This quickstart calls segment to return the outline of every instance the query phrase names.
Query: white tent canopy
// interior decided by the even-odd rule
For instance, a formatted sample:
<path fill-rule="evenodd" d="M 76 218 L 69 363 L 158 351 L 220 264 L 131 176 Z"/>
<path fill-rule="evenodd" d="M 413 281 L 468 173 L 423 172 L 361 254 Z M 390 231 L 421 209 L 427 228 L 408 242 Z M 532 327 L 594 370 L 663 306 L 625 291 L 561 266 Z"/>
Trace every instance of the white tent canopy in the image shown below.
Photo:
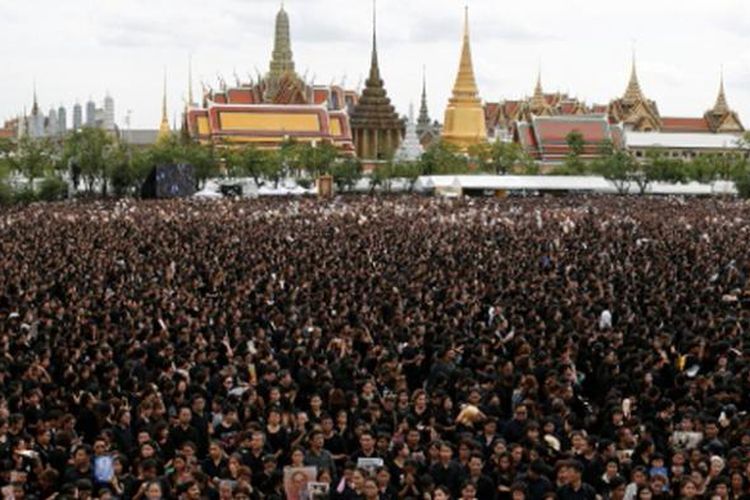
<path fill-rule="evenodd" d="M 468 190 L 474 191 L 561 192 L 617 193 L 618 190 L 614 183 L 600 176 L 559 176 L 549 175 L 529 176 L 469 175 L 424 176 L 419 178 L 416 185 L 421 192 L 434 190 L 437 194 L 455 195 L 463 193 Z M 732 182 L 718 181 L 710 184 L 703 184 L 695 182 L 684 184 L 650 183 L 647 189 L 647 194 L 678 195 L 695 195 L 732 194 L 737 193 Z M 638 186 L 631 182 L 628 188 L 630 193 L 639 193 Z"/>

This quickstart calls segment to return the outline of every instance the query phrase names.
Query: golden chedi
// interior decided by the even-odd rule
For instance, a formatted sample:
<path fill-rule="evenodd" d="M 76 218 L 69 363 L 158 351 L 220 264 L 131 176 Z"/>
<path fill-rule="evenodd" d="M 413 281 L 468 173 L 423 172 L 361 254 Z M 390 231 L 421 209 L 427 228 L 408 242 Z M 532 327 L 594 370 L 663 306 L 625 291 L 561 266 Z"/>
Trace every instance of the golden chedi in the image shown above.
<path fill-rule="evenodd" d="M 484 108 L 479 97 L 473 68 L 470 45 L 467 6 L 466 10 L 462 52 L 458 74 L 454 86 L 452 96 L 449 101 L 445 114 L 445 122 L 442 137 L 445 142 L 456 146 L 463 151 L 467 151 L 470 146 L 488 141 L 487 136 Z"/>

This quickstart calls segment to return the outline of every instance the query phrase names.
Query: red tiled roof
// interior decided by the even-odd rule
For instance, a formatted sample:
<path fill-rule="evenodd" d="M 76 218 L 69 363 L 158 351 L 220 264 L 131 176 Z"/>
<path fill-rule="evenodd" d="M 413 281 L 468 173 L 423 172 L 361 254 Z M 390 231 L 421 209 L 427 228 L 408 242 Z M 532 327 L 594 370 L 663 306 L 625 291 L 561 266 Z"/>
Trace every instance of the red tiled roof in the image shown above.
<path fill-rule="evenodd" d="M 578 107 L 576 102 L 568 101 L 560 103 L 560 113 L 564 115 L 574 114 L 577 108 Z"/>
<path fill-rule="evenodd" d="M 505 101 L 504 104 L 504 110 L 506 115 L 509 116 L 513 116 L 516 112 L 520 104 L 520 101 Z"/>
<path fill-rule="evenodd" d="M 313 103 L 319 105 L 324 103 L 328 100 L 329 92 L 329 88 L 315 88 L 313 91 Z"/>
<path fill-rule="evenodd" d="M 251 91 L 248 89 L 230 89 L 227 94 L 229 103 L 234 104 L 252 104 L 254 100 Z"/>
<path fill-rule="evenodd" d="M 499 103 L 494 103 L 488 102 L 486 103 L 485 104 L 485 115 L 487 119 L 491 119 L 492 117 L 496 116 L 497 113 L 499 108 Z"/>
<path fill-rule="evenodd" d="M 662 132 L 711 132 L 708 122 L 702 117 L 697 118 L 689 117 L 662 117 Z"/>
<path fill-rule="evenodd" d="M 13 129 L 7 128 L 2 128 L 4 129 L 0 129 L 0 138 L 3 138 L 8 139 L 13 138 L 15 134 Z"/>
<path fill-rule="evenodd" d="M 623 143 L 618 133 L 610 127 L 606 118 L 601 116 L 572 116 L 566 117 L 559 117 L 549 118 L 539 117 L 534 119 L 531 124 L 523 122 L 517 124 L 515 138 L 532 156 L 545 162 L 557 162 L 562 160 L 568 155 L 570 151 L 567 141 L 568 134 L 574 131 L 580 132 L 583 136 L 585 144 L 582 153 L 583 158 L 592 159 L 598 157 L 600 153 L 600 146 L 605 140 L 610 140 L 617 145 Z"/>
<path fill-rule="evenodd" d="M 608 130 L 607 123 L 603 120 L 577 120 L 572 118 L 568 120 L 534 120 L 534 126 L 538 136 L 543 143 L 552 142 L 565 142 L 568 134 L 574 131 L 579 131 L 583 136 L 586 143 L 600 143 L 608 138 Z"/>

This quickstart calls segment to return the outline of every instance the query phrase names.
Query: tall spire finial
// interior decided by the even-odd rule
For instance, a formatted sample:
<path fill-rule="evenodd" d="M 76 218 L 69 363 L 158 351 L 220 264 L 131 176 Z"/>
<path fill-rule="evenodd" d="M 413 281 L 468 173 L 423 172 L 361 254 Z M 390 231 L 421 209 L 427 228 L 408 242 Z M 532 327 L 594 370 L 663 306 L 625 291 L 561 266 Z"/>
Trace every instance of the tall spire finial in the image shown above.
<path fill-rule="evenodd" d="M 477 99 L 478 91 L 474 74 L 469 32 L 469 14 L 468 5 L 465 8 L 464 30 L 462 50 L 458 74 L 454 85 L 453 94 L 453 99 L 468 99 L 473 101 Z"/>
<path fill-rule="evenodd" d="M 637 74 L 635 45 L 633 41 L 632 54 L 632 62 L 630 79 L 624 96 L 624 99 L 632 101 L 640 101 L 645 100 L 639 82 Z"/>
<path fill-rule="evenodd" d="M 730 111 L 729 106 L 726 98 L 724 82 L 723 64 L 721 68 L 720 81 L 720 86 L 719 93 L 712 112 L 718 115 L 723 115 Z"/>
<path fill-rule="evenodd" d="M 195 103 L 193 93 L 193 89 L 192 66 L 192 53 L 189 57 L 188 66 L 188 106 L 192 106 Z"/>
<path fill-rule="evenodd" d="M 467 3 L 465 6 L 464 27 L 464 37 L 467 38 L 469 37 L 469 8 Z"/>
<path fill-rule="evenodd" d="M 426 67 L 427 66 L 423 65 L 423 76 L 421 102 L 419 114 L 417 122 L 420 131 L 426 130 L 431 124 L 431 120 L 429 114 L 427 102 L 426 81 Z"/>
<path fill-rule="evenodd" d="M 542 94 L 542 70 L 541 59 L 538 64 L 537 76 L 537 80 L 535 90 L 535 94 Z"/>
<path fill-rule="evenodd" d="M 371 65 L 369 79 L 372 83 L 372 85 L 381 86 L 383 84 L 380 76 L 377 47 L 377 9 L 376 0 L 373 0 L 372 27 L 372 46 Z"/>
<path fill-rule="evenodd" d="M 284 8 L 284 3 L 282 0 L 279 12 L 276 17 L 275 26 L 274 45 L 270 67 L 270 73 L 272 77 L 278 77 L 285 73 L 294 73 L 295 68 L 291 46 L 290 27 L 289 17 Z"/>
<path fill-rule="evenodd" d="M 530 107 L 532 112 L 536 114 L 541 114 L 544 112 L 548 105 L 546 98 L 543 91 L 541 73 L 542 75 L 541 62 L 539 62 L 536 83 L 533 96 L 530 103 Z"/>
<path fill-rule="evenodd" d="M 162 114 L 160 126 L 158 135 L 158 139 L 161 140 L 169 137 L 171 133 L 170 123 L 169 122 L 167 110 L 167 71 L 165 66 L 164 70 L 163 83 L 162 110 Z"/>

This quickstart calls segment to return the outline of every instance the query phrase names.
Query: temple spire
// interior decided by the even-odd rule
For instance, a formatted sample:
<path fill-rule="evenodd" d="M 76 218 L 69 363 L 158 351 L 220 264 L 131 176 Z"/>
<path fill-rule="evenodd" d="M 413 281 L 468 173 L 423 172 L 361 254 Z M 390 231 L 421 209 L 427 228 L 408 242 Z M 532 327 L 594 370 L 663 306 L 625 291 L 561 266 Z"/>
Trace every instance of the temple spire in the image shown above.
<path fill-rule="evenodd" d="M 635 50 L 633 50 L 632 61 L 631 74 L 630 79 L 623 99 L 634 101 L 645 100 L 640 86 L 637 74 L 636 61 L 636 57 Z"/>
<path fill-rule="evenodd" d="M 458 74 L 454 85 L 453 94 L 453 99 L 464 99 L 473 100 L 477 99 L 478 91 L 475 78 L 474 73 L 469 34 L 469 29 L 468 6 L 466 6 L 465 11 L 463 41 L 462 50 Z"/>
<path fill-rule="evenodd" d="M 718 96 L 713 109 L 713 113 L 718 115 L 722 115 L 726 113 L 730 110 L 728 104 L 726 97 L 724 84 L 724 80 L 723 69 L 722 69 L 720 81 L 720 87 Z"/>
<path fill-rule="evenodd" d="M 426 70 L 423 65 L 423 76 L 421 100 L 419 115 L 417 122 L 420 128 L 429 126 L 431 122 L 429 115 L 427 100 L 426 85 Z"/>
<path fill-rule="evenodd" d="M 445 116 L 445 127 L 443 131 L 443 140 L 458 147 L 463 151 L 467 151 L 470 146 L 481 143 L 486 142 L 487 138 L 484 110 L 480 99 L 474 73 L 469 36 L 468 5 L 465 10 L 463 39 L 461 55 L 458 73 L 455 82 L 452 96 L 449 101 Z"/>
<path fill-rule="evenodd" d="M 188 66 L 188 107 L 192 106 L 195 104 L 193 92 L 192 64 L 192 56 L 189 57 Z"/>
<path fill-rule="evenodd" d="M 357 153 L 360 158 L 366 160 L 382 160 L 391 158 L 401 141 L 404 128 L 403 122 L 396 112 L 388 97 L 380 71 L 378 60 L 377 43 L 376 4 L 373 0 L 372 37 L 372 52 L 369 76 L 366 80 L 365 87 L 357 104 L 350 115 L 350 122 Z"/>
<path fill-rule="evenodd" d="M 158 136 L 158 140 L 162 140 L 169 137 L 171 134 L 171 130 L 169 121 L 168 117 L 167 106 L 167 73 L 165 68 L 164 73 L 163 87 L 162 108 L 162 113 L 160 126 Z"/>
<path fill-rule="evenodd" d="M 532 111 L 539 112 L 543 111 L 547 106 L 547 102 L 543 91 L 541 73 L 541 64 L 538 70 L 537 79 L 533 96 L 531 100 L 531 107 Z"/>
<path fill-rule="evenodd" d="M 285 73 L 294 73 L 295 68 L 291 46 L 289 17 L 285 10 L 283 0 L 281 6 L 276 18 L 275 27 L 274 47 L 270 67 L 270 73 L 272 77 L 278 77 Z"/>
<path fill-rule="evenodd" d="M 372 48 L 371 63 L 369 79 L 374 84 L 379 81 L 382 86 L 382 81 L 380 75 L 377 46 L 377 31 L 376 4 L 376 0 L 373 0 L 372 29 Z"/>

